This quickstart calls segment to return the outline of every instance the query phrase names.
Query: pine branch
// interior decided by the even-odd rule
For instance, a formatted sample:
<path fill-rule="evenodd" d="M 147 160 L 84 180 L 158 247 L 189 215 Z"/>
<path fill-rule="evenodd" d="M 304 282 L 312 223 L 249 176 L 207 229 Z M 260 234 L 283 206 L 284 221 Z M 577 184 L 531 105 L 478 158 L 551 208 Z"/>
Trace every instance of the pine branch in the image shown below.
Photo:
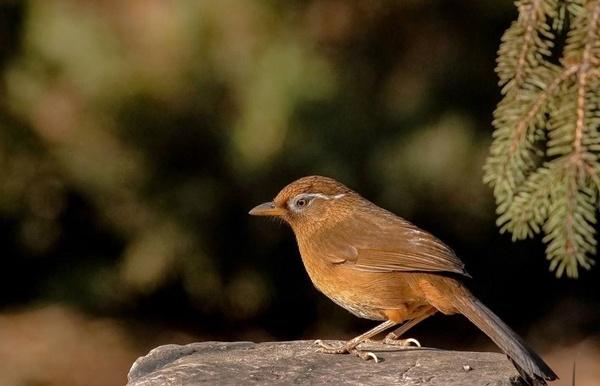
<path fill-rule="evenodd" d="M 532 237 L 541 230 L 541 227 L 546 220 L 548 215 L 548 208 L 550 205 L 550 197 L 552 188 L 556 183 L 556 175 L 554 170 L 555 164 L 549 164 L 539 169 L 528 178 L 522 190 L 516 195 L 512 204 L 504 214 L 500 215 L 497 221 L 501 233 L 508 232 L 512 233 L 513 241 Z"/>
<path fill-rule="evenodd" d="M 547 259 L 551 261 L 550 268 L 559 278 L 565 272 L 570 277 L 578 277 L 578 265 L 588 270 L 595 262 L 586 255 L 596 253 L 595 227 L 591 225 L 596 223 L 595 208 L 597 204 L 597 191 L 594 186 L 579 186 L 578 181 L 578 168 L 567 158 L 561 160 L 562 164 L 561 177 L 553 187 L 551 194 L 552 198 L 549 213 L 549 218 L 543 227 L 546 234 L 543 240 L 547 245 L 546 249 Z"/>
<path fill-rule="evenodd" d="M 536 27 L 538 23 L 539 14 L 539 10 L 543 0 L 536 0 L 529 4 L 524 3 L 526 2 L 521 2 L 518 6 L 520 15 L 524 15 L 525 32 L 522 40 L 523 42 L 518 58 L 517 65 L 514 76 L 515 85 L 517 88 L 522 86 L 525 76 L 528 53 L 534 48 L 532 42 L 536 33 Z"/>
<path fill-rule="evenodd" d="M 544 62 L 544 56 L 550 54 L 553 36 L 549 27 L 546 22 L 548 18 L 556 15 L 556 0 L 521 0 L 516 2 L 519 13 L 519 17 L 504 34 L 501 39 L 502 43 L 499 50 L 496 71 L 500 78 L 499 83 L 502 87 L 502 94 L 506 95 L 512 89 L 519 89 L 523 87 L 530 71 Z"/>
<path fill-rule="evenodd" d="M 586 113 L 586 95 L 588 83 L 588 74 L 591 68 L 593 59 L 598 59 L 598 56 L 594 57 L 592 52 L 594 45 L 597 45 L 598 39 L 598 24 L 600 17 L 600 1 L 595 1 L 593 9 L 591 19 L 588 24 L 586 40 L 578 73 L 577 108 L 577 120 L 575 129 L 574 150 L 573 154 L 574 160 L 579 167 L 583 160 L 582 154 L 584 151 L 582 147 L 582 143 L 583 133 L 586 127 L 585 123 Z"/>
<path fill-rule="evenodd" d="M 600 149 L 600 0 L 589 1 L 577 0 L 560 2 L 547 0 L 517 1 L 520 17 L 504 34 L 499 52 L 497 71 L 504 96 L 494 114 L 494 137 L 485 169 L 484 181 L 493 187 L 497 205 L 498 223 L 501 232 L 510 232 L 514 240 L 530 237 L 543 231 L 547 257 L 550 261 L 550 268 L 559 276 L 577 277 L 579 267 L 589 269 L 594 263 L 590 256 L 596 253 L 595 225 L 600 193 L 600 164 L 597 159 Z M 569 28 L 567 39 L 560 65 L 549 63 L 550 50 L 553 46 L 554 32 L 550 26 L 551 21 L 555 28 Z"/>
<path fill-rule="evenodd" d="M 553 75 L 550 70 L 544 72 L 544 76 L 540 78 L 540 84 L 549 84 L 534 94 L 517 94 L 501 101 L 495 113 L 494 125 L 497 129 L 494 133 L 495 140 L 492 144 L 489 157 L 484 168 L 484 182 L 492 186 L 499 206 L 499 214 L 505 213 L 508 208 L 517 189 L 524 181 L 529 171 L 535 167 L 534 152 L 535 133 L 537 129 L 545 126 L 544 117 L 547 103 L 554 97 L 563 83 L 577 72 L 579 67 L 575 64 L 558 75 Z M 552 81 L 545 79 L 553 77 Z M 525 97 L 531 98 L 527 101 Z"/>
<path fill-rule="evenodd" d="M 564 154 L 567 158 L 561 161 L 565 163 L 562 189 L 554 193 L 552 209 L 550 215 L 561 221 L 546 223 L 544 241 L 548 243 L 546 253 L 551 262 L 550 269 L 555 271 L 559 278 L 564 272 L 571 277 L 578 277 L 578 265 L 590 270 L 593 261 L 587 255 L 596 253 L 595 229 L 591 224 L 595 225 L 598 185 L 591 180 L 594 174 L 597 156 L 589 151 L 584 140 L 587 133 L 592 141 L 597 140 L 597 121 L 595 127 L 590 126 L 587 118 L 596 114 L 595 107 L 589 105 L 594 99 L 590 89 L 590 73 L 594 56 L 594 47 L 598 45 L 598 34 L 600 18 L 600 1 L 594 1 L 592 5 L 591 13 L 583 13 L 575 19 L 575 25 L 565 49 L 565 60 L 571 61 L 577 58 L 579 62 L 574 90 L 565 90 L 564 98 L 571 98 L 575 104 L 572 111 L 570 101 L 563 101 L 564 111 L 555 112 L 555 117 L 563 117 L 564 122 L 554 120 L 555 141 L 550 141 L 549 155 Z M 567 122 L 573 115 L 575 120 L 573 129 Z M 572 142 L 569 146 L 560 144 L 572 137 Z"/>
<path fill-rule="evenodd" d="M 527 175 L 537 164 L 536 150 L 534 146 L 536 133 L 544 124 L 544 105 L 558 88 L 553 82 L 560 70 L 545 61 L 544 57 L 550 55 L 553 35 L 546 21 L 557 14 L 557 0 L 521 0 L 516 3 L 519 10 L 519 17 L 504 34 L 498 55 L 497 71 L 504 96 L 494 114 L 495 118 L 493 123 L 496 128 L 490 156 L 484 167 L 484 182 L 493 187 L 498 207 L 500 215 L 507 210 L 518 187 L 525 180 Z"/>

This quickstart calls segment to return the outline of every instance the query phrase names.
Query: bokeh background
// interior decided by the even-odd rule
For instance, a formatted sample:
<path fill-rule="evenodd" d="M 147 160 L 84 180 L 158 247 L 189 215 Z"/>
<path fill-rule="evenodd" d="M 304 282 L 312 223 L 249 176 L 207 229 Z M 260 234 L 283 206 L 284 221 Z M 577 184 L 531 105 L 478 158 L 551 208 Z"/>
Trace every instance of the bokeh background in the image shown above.
<path fill-rule="evenodd" d="M 471 290 L 537 348 L 569 386 L 573 363 L 577 363 L 578 385 L 600 385 L 600 267 L 581 274 L 580 280 L 556 279 L 548 272 L 541 240 L 513 243 L 496 229 L 492 191 L 481 183 L 482 167 L 490 141 L 492 112 L 500 97 L 493 66 L 501 34 L 517 16 L 511 1 L 463 1 L 221 0 L 217 1 L 111 0 L 0 1 L 0 347 L 0 385 L 124 385 L 127 371 L 134 359 L 160 344 L 213 340 L 281 340 L 350 337 L 372 326 L 341 309 L 314 290 L 303 269 L 291 231 L 279 223 L 246 215 L 251 206 L 272 198 L 283 185 L 303 175 L 322 174 L 338 178 L 373 201 L 409 219 L 449 243 L 468 266 Z M 462 317 L 434 316 L 411 331 L 424 345 L 451 349 L 496 350 L 492 344 Z"/>

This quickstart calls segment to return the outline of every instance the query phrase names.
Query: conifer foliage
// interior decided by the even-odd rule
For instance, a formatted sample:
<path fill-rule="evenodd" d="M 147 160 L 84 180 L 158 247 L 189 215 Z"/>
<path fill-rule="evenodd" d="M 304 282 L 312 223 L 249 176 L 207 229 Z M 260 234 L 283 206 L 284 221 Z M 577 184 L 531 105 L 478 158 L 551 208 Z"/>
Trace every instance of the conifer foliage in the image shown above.
<path fill-rule="evenodd" d="M 484 181 L 493 188 L 497 206 L 497 223 L 502 232 L 510 232 L 514 240 L 525 239 L 543 231 L 550 268 L 558 276 L 578 277 L 578 268 L 591 269 L 596 251 L 596 219 L 600 187 L 600 164 L 598 158 L 600 149 L 600 0 L 520 0 L 516 2 L 519 13 L 518 18 L 503 35 L 497 59 L 497 71 L 503 97 L 494 114 L 494 126 L 493 141 L 485 167 Z"/>

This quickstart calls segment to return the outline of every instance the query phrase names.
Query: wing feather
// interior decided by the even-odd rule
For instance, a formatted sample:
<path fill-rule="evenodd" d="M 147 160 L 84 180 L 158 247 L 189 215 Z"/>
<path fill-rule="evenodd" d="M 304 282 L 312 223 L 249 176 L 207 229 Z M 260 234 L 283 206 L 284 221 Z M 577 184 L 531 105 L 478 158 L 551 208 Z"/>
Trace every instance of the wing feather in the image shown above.
<path fill-rule="evenodd" d="M 323 234 L 336 236 L 318 238 L 319 250 L 324 258 L 335 264 L 345 264 L 354 269 L 375 272 L 404 271 L 450 272 L 469 276 L 465 270 L 464 265 L 452 250 L 437 238 L 407 221 L 386 211 L 381 215 L 373 216 L 358 211 L 335 224 L 333 228 Z"/>

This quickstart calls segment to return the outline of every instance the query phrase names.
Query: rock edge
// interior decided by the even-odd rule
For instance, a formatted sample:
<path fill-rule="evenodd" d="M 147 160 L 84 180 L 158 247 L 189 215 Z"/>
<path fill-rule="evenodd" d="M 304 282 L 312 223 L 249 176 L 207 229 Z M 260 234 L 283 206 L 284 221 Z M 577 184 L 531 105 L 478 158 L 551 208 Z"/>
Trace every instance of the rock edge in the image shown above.
<path fill-rule="evenodd" d="M 277 385 L 298 384 L 353 385 L 362 384 L 375 385 L 476 386 L 488 386 L 521 385 L 517 372 L 504 355 L 496 353 L 448 351 L 424 348 L 401 349 L 376 343 L 360 345 L 364 349 L 375 352 L 382 362 L 364 361 L 352 355 L 333 355 L 317 353 L 312 341 L 258 343 L 246 342 L 203 342 L 184 345 L 171 345 L 159 346 L 135 361 L 128 375 L 128 386 L 181 385 L 219 385 L 262 384 Z M 342 344 L 337 341 L 327 341 L 332 344 Z"/>

